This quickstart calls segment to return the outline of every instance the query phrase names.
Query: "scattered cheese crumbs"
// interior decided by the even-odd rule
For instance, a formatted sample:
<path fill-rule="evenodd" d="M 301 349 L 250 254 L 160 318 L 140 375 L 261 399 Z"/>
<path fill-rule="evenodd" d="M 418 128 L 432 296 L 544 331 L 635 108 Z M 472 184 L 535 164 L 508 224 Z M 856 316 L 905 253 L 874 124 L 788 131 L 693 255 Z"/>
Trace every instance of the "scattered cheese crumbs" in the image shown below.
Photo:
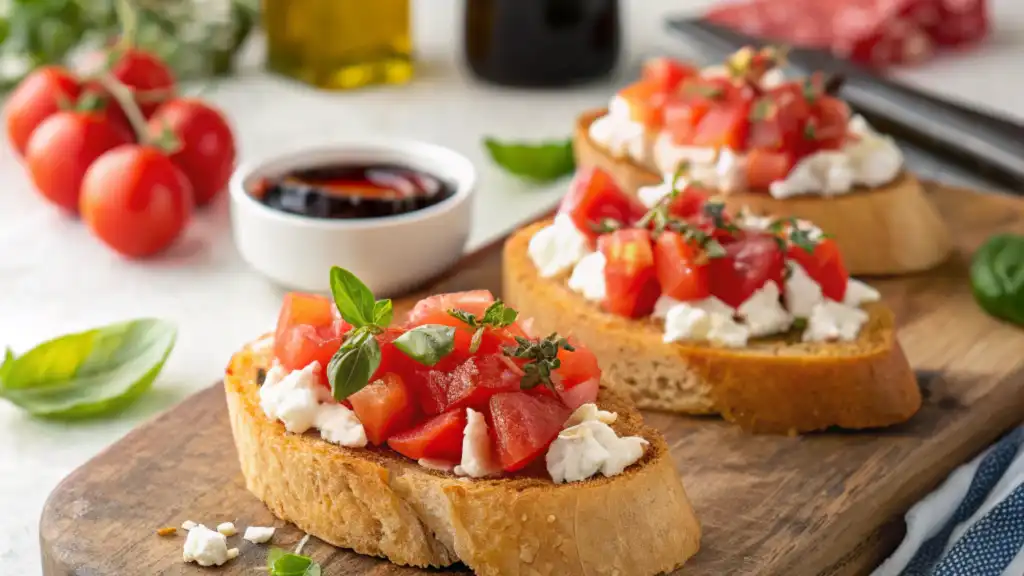
<path fill-rule="evenodd" d="M 229 537 L 237 534 L 237 530 L 235 526 L 232 522 L 225 522 L 218 525 L 216 529 L 220 533 Z"/>
<path fill-rule="evenodd" d="M 243 539 L 251 542 L 255 544 L 260 544 L 268 542 L 273 536 L 276 528 L 272 527 L 248 526 L 244 532 Z"/>
<path fill-rule="evenodd" d="M 232 548 L 227 550 L 227 559 L 230 560 L 237 558 L 239 554 L 239 552 L 238 548 Z"/>
<path fill-rule="evenodd" d="M 162 536 L 168 536 L 175 535 L 178 529 L 174 527 L 164 527 L 157 530 L 157 535 Z"/>
<path fill-rule="evenodd" d="M 296 547 L 294 554 L 299 555 L 309 540 L 311 535 L 305 534 L 299 542 Z"/>
<path fill-rule="evenodd" d="M 202 525 L 196 525 L 189 533 L 184 544 L 183 557 L 183 562 L 194 562 L 201 566 L 220 566 L 229 560 L 229 553 L 227 548 L 225 536 Z"/>
<path fill-rule="evenodd" d="M 181 526 L 183 530 L 189 531 L 195 528 L 197 525 L 196 523 L 190 520 L 187 520 L 183 522 Z"/>

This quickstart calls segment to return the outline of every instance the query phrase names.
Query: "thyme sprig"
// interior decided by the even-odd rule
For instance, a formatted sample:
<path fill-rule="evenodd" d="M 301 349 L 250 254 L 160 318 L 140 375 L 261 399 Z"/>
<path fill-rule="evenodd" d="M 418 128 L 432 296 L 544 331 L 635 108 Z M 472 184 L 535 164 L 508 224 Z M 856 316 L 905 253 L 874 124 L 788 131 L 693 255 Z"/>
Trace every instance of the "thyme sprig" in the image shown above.
<path fill-rule="evenodd" d="M 537 340 L 532 340 L 518 336 L 514 337 L 518 346 L 505 346 L 504 355 L 514 358 L 530 360 L 522 368 L 524 372 L 520 382 L 520 387 L 525 390 L 531 389 L 542 384 L 557 392 L 551 378 L 552 373 L 562 365 L 558 357 L 559 350 L 576 351 L 566 338 L 561 337 L 555 332 L 545 338 Z"/>
<path fill-rule="evenodd" d="M 516 310 L 506 306 L 502 300 L 498 299 L 488 306 L 483 315 L 479 318 L 475 315 L 460 309 L 450 309 L 446 312 L 451 316 L 465 323 L 474 331 L 469 348 L 470 353 L 475 353 L 480 347 L 485 329 L 490 328 L 497 329 L 507 327 L 516 321 L 518 314 Z"/>

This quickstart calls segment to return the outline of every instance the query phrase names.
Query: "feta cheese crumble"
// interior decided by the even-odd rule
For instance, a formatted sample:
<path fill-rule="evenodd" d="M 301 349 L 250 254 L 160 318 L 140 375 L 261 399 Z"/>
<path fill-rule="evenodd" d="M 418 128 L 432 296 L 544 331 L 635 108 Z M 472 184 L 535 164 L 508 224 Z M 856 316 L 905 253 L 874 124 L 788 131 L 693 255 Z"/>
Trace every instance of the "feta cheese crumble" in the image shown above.
<path fill-rule="evenodd" d="M 364 427 L 353 411 L 341 404 L 329 404 L 321 404 L 314 421 L 314 425 L 320 430 L 321 437 L 329 442 L 343 446 L 352 447 L 365 447 L 368 442 Z"/>
<path fill-rule="evenodd" d="M 638 461 L 643 455 L 645 447 L 649 444 L 645 439 L 637 436 L 619 437 L 606 421 L 612 420 L 612 413 L 598 410 L 595 404 L 584 404 L 571 415 L 566 427 L 552 443 L 546 454 L 545 459 L 548 471 L 555 483 L 582 481 L 595 475 L 599 472 L 608 478 L 621 473 L 627 467 Z"/>
<path fill-rule="evenodd" d="M 867 313 L 859 308 L 846 305 L 826 299 L 814 307 L 808 321 L 808 325 L 802 337 L 803 342 L 851 341 L 856 339 L 861 327 L 867 322 L 869 317 Z"/>
<path fill-rule="evenodd" d="M 216 529 L 219 533 L 223 535 L 228 537 L 233 536 L 237 534 L 237 530 L 235 526 L 232 522 L 225 522 L 218 525 Z"/>
<path fill-rule="evenodd" d="M 581 294 L 587 299 L 593 301 L 602 301 L 606 296 L 606 285 L 604 271 L 606 264 L 606 259 L 603 253 L 599 251 L 589 254 L 581 259 L 575 267 L 568 281 L 568 288 Z"/>
<path fill-rule="evenodd" d="M 243 539 L 256 544 L 261 544 L 270 541 L 274 534 L 276 529 L 272 527 L 248 526 L 243 535 Z"/>
<path fill-rule="evenodd" d="M 793 318 L 780 302 L 781 293 L 775 281 L 768 281 L 744 302 L 737 310 L 738 315 L 743 319 L 751 337 L 766 336 L 783 332 L 789 329 L 792 324 Z"/>
<path fill-rule="evenodd" d="M 200 524 L 189 530 L 183 549 L 183 562 L 194 562 L 201 566 L 220 566 L 230 559 L 225 536 Z"/>
<path fill-rule="evenodd" d="M 592 122 L 588 131 L 589 138 L 599 144 L 614 157 L 627 157 L 641 160 L 645 155 L 645 126 L 633 120 L 628 101 L 617 95 L 610 101 L 608 113 Z"/>
<path fill-rule="evenodd" d="M 539 272 L 540 276 L 545 278 L 555 276 L 570 269 L 590 253 L 587 237 L 577 229 L 575 224 L 567 214 L 557 214 L 552 224 L 538 231 L 530 240 L 528 247 L 528 254 Z"/>
<path fill-rule="evenodd" d="M 455 475 L 479 478 L 498 474 L 502 471 L 494 453 L 485 418 L 482 414 L 471 408 L 467 408 L 467 423 L 464 431 L 461 463 L 454 468 Z"/>
<path fill-rule="evenodd" d="M 264 383 L 259 389 L 260 406 L 268 417 L 282 422 L 287 431 L 299 434 L 303 433 L 314 426 L 320 402 L 328 392 L 324 387 L 319 384 L 317 375 L 321 368 L 319 363 L 315 361 L 301 370 L 296 370 L 289 373 L 279 365 L 268 371 Z"/>

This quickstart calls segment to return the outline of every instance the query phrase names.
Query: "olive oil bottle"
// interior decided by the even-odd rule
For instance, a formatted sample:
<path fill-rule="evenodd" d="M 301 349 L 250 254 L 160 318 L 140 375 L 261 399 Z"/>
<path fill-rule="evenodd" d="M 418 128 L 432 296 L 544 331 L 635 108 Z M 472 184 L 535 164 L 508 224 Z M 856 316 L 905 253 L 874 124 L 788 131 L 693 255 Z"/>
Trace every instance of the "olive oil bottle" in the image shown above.
<path fill-rule="evenodd" d="M 315 86 L 330 89 L 346 89 L 381 83 L 404 83 L 411 78 L 413 70 L 410 13 L 410 0 L 262 0 L 262 16 L 267 38 L 267 68 Z"/>

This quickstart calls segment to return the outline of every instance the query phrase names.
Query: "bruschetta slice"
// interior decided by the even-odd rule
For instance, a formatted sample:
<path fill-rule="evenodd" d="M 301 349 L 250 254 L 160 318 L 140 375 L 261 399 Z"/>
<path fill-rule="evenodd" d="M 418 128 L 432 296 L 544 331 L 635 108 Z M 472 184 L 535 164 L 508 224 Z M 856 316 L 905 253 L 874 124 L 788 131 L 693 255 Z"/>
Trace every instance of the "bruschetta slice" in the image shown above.
<path fill-rule="evenodd" d="M 745 209 L 767 215 L 811 220 L 835 239 L 851 272 L 864 275 L 899 274 L 930 269 L 945 260 L 951 249 L 949 234 L 918 180 L 904 168 L 902 153 L 891 138 L 878 133 L 862 118 L 851 114 L 845 103 L 827 93 L 820 74 L 788 81 L 782 74 L 778 52 L 743 49 L 724 65 L 701 70 L 662 58 L 649 62 L 642 79 L 617 94 L 607 110 L 587 111 L 579 117 L 574 135 L 574 149 L 579 167 L 598 167 L 610 173 L 626 192 L 637 194 L 642 187 L 663 185 L 682 165 L 709 190 L 720 196 L 730 212 Z"/>
<path fill-rule="evenodd" d="M 478 574 L 583 575 L 605 573 L 652 575 L 678 568 L 699 549 L 700 527 L 661 435 L 646 425 L 628 397 L 599 385 L 600 373 L 592 353 L 579 343 L 552 335 L 541 340 L 527 335 L 513 310 L 483 291 L 435 296 L 418 304 L 404 324 L 390 325 L 390 301 L 377 301 L 349 274 L 333 284 L 337 303 L 315 295 L 289 294 L 275 332 L 246 346 L 233 356 L 224 379 L 232 428 L 246 487 L 280 518 L 329 543 L 408 566 L 442 567 L 461 562 Z"/>

